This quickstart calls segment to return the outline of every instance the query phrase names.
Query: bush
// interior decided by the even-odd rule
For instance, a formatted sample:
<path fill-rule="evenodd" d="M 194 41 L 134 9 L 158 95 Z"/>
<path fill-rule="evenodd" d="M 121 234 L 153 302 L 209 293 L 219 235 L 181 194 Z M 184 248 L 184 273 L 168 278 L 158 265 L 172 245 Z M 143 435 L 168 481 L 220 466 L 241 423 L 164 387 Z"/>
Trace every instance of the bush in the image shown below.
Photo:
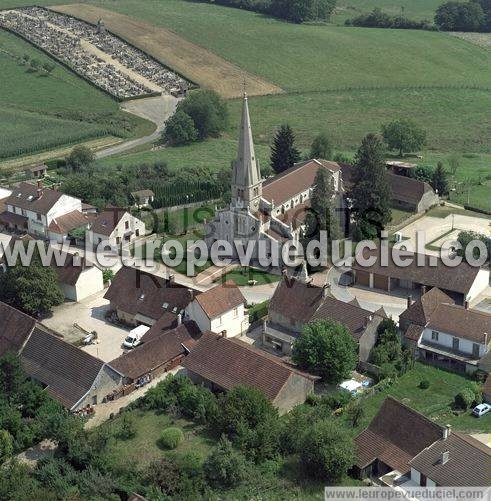
<path fill-rule="evenodd" d="M 409 19 L 403 16 L 393 16 L 383 12 L 380 8 L 376 7 L 369 14 L 363 14 L 352 19 L 349 19 L 344 23 L 349 26 L 354 26 L 374 28 L 410 29 L 433 29 L 433 28 L 430 22 L 425 20 L 421 21 L 417 21 Z"/>
<path fill-rule="evenodd" d="M 167 449 L 175 449 L 183 441 L 184 437 L 182 430 L 176 427 L 169 427 L 163 431 L 160 438 L 160 442 L 163 447 Z"/>
<path fill-rule="evenodd" d="M 121 416 L 120 425 L 118 433 L 118 437 L 124 440 L 127 440 L 136 437 L 136 424 L 134 418 L 126 413 Z"/>
<path fill-rule="evenodd" d="M 246 460 L 242 454 L 234 450 L 232 444 L 226 438 L 222 437 L 217 447 L 215 447 L 206 460 L 204 464 L 204 469 L 205 477 L 212 486 L 224 488 L 230 488 L 236 486 L 244 479 L 246 471 Z"/>
<path fill-rule="evenodd" d="M 164 142 L 170 145 L 184 145 L 189 144 L 197 140 L 198 134 L 192 118 L 184 112 L 180 111 L 172 116 L 166 123 L 165 129 L 162 137 Z"/>
<path fill-rule="evenodd" d="M 467 410 L 471 405 L 475 397 L 474 393 L 471 389 L 467 388 L 460 392 L 455 396 L 454 401 L 456 407 L 463 410 Z"/>
<path fill-rule="evenodd" d="M 419 384 L 419 388 L 424 390 L 429 388 L 430 384 L 431 383 L 427 380 L 421 380 Z"/>

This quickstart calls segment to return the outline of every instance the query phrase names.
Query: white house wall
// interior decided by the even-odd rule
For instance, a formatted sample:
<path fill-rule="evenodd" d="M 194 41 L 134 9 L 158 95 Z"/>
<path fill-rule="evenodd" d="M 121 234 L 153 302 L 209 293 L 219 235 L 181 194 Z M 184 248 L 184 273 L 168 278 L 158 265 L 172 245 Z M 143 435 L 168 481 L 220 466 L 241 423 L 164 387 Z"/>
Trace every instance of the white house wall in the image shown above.
<path fill-rule="evenodd" d="M 474 300 L 489 284 L 490 277 L 490 273 L 488 270 L 484 270 L 480 269 L 467 295 L 466 300 L 470 302 Z"/>
<path fill-rule="evenodd" d="M 475 343 L 469 340 L 456 336 L 432 329 L 427 327 L 423 330 L 422 339 L 430 343 L 438 345 L 451 350 L 453 346 L 453 339 L 458 337 L 459 341 L 459 351 L 472 355 L 473 353 L 473 344 L 479 344 L 479 358 L 485 355 L 487 350 L 484 344 Z M 432 339 L 432 331 L 438 332 L 438 341 Z"/>

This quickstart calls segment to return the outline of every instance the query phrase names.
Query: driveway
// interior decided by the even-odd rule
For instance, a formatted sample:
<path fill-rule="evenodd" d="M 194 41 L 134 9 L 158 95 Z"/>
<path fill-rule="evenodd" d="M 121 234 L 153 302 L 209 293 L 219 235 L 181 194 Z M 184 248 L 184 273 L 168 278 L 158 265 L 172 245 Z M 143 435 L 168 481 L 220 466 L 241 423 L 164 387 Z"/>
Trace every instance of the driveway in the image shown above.
<path fill-rule="evenodd" d="M 67 342 L 78 343 L 89 333 L 95 331 L 98 336 L 98 343 L 82 347 L 83 350 L 104 361 L 109 362 L 123 353 L 122 343 L 130 329 L 117 326 L 107 322 L 104 315 L 109 309 L 109 301 L 103 298 L 105 290 L 78 303 L 68 302 L 54 308 L 52 317 L 41 322 L 46 326 L 61 334 Z"/>
<path fill-rule="evenodd" d="M 96 152 L 96 158 L 104 158 L 112 155 L 116 155 L 130 150 L 134 148 L 158 140 L 165 125 L 166 120 L 174 114 L 179 99 L 169 95 L 162 95 L 160 96 L 141 99 L 131 100 L 122 104 L 121 107 L 123 110 L 148 120 L 156 124 L 156 129 L 153 133 L 146 136 L 125 142 Z"/>

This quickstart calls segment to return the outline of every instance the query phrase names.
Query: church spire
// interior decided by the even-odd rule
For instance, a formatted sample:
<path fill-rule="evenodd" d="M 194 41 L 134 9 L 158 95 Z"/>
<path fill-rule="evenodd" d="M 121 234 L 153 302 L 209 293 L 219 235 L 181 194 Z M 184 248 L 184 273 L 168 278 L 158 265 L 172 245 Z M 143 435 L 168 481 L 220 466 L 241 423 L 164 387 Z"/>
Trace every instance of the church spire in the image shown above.
<path fill-rule="evenodd" d="M 232 188 L 232 195 L 235 200 L 240 200 L 247 203 L 252 210 L 257 209 L 258 205 L 258 201 L 261 195 L 261 177 L 259 163 L 256 158 L 255 153 L 250 120 L 247 95 L 244 91 L 242 115 L 239 136 L 239 141 L 237 157 L 233 167 Z"/>

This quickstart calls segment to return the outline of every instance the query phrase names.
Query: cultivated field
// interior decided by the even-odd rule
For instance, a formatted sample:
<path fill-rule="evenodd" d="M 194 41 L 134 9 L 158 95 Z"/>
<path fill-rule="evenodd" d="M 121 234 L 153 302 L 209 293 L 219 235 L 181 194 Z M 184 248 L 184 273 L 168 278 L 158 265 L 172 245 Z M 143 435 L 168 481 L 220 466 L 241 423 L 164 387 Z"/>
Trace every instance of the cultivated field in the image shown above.
<path fill-rule="evenodd" d="M 145 126 L 146 121 L 120 111 L 116 102 L 70 72 L 60 65 L 55 63 L 46 55 L 12 34 L 0 30 L 0 57 L 1 79 L 0 106 L 0 159 L 33 153 L 108 135 L 128 136 Z M 20 60 L 24 55 L 29 56 L 30 60 L 37 60 L 41 66 L 48 61 L 56 65 L 49 76 L 42 70 L 34 71 L 27 65 L 21 65 Z"/>
<path fill-rule="evenodd" d="M 196 45 L 168 30 L 143 21 L 90 5 L 76 4 L 54 7 L 57 11 L 75 16 L 86 21 L 93 23 L 102 18 L 108 30 L 128 41 L 187 78 L 203 87 L 214 89 L 224 97 L 228 98 L 241 96 L 245 84 L 248 92 L 251 96 L 277 93 L 281 92 L 280 88 L 258 77 L 247 72 L 201 47 Z"/>

